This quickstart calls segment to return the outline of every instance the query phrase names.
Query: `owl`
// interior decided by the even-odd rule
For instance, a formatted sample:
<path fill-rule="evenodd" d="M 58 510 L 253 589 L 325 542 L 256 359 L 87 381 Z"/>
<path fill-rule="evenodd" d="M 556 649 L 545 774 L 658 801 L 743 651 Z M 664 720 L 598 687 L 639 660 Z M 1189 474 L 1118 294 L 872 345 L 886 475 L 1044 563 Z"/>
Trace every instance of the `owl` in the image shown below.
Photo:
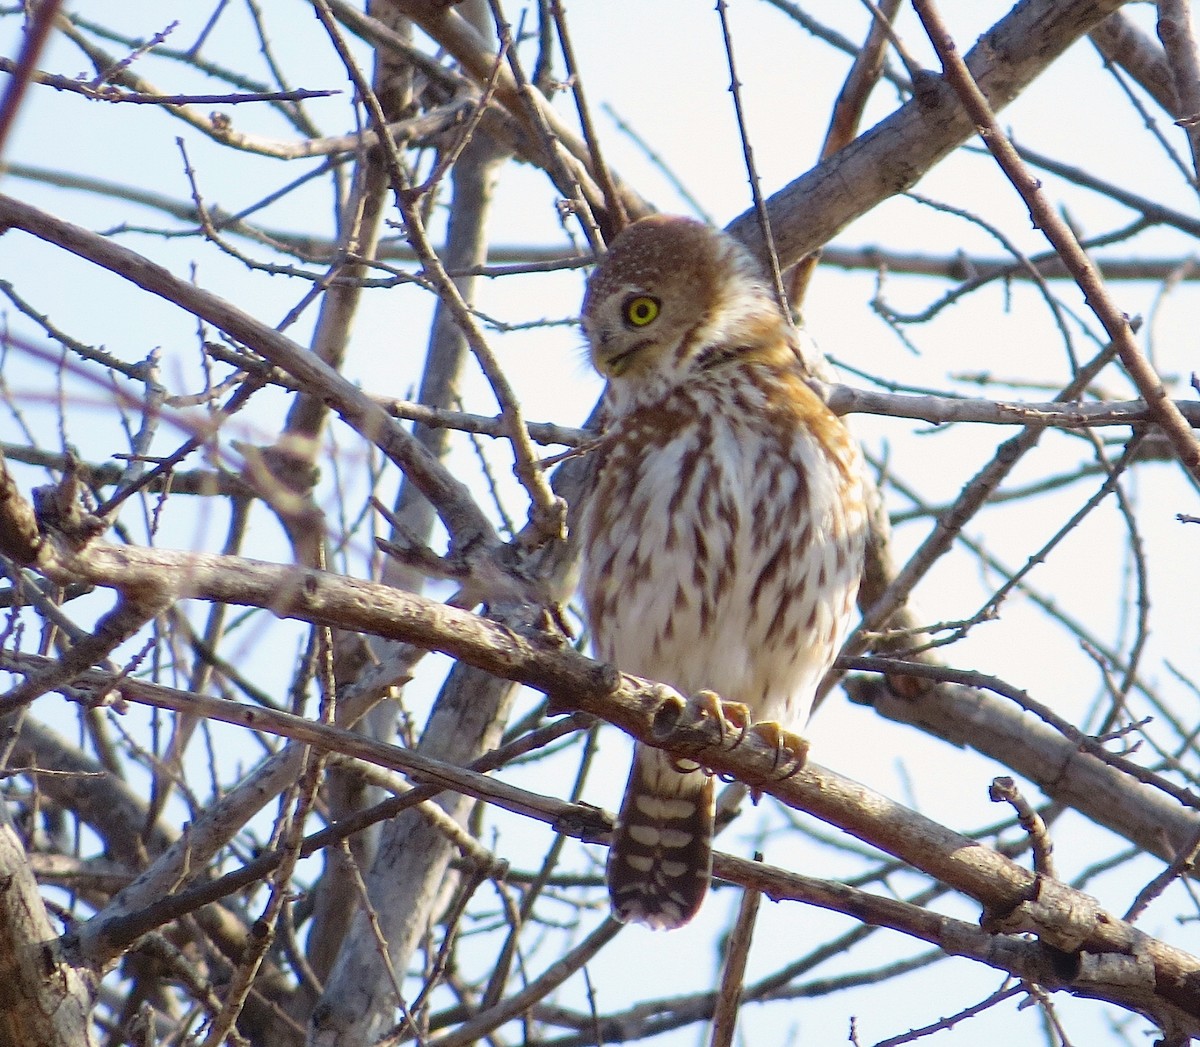
<path fill-rule="evenodd" d="M 596 654 L 625 672 L 665 683 L 690 696 L 706 690 L 747 706 L 754 720 L 799 733 L 807 721 L 818 684 L 831 666 L 851 621 L 862 568 L 866 524 L 861 459 L 856 442 L 804 380 L 797 338 L 756 261 L 734 237 L 682 217 L 654 216 L 637 221 L 618 236 L 588 282 L 581 314 L 592 362 L 605 380 L 605 433 L 598 450 L 596 483 L 582 516 L 582 593 Z M 697 913 L 710 883 L 714 809 L 714 780 L 701 766 L 638 742 L 609 854 L 606 878 L 615 918 L 665 930 L 683 925 Z"/>

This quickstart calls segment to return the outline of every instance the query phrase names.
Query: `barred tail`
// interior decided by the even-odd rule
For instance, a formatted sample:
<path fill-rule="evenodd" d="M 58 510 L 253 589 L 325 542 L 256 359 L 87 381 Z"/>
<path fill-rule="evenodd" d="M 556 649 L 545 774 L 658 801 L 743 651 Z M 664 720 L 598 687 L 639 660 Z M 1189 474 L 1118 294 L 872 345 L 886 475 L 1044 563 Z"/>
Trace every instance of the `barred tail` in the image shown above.
<path fill-rule="evenodd" d="M 622 922 L 641 922 L 655 929 L 672 929 L 687 923 L 698 911 L 710 884 L 714 822 L 714 779 L 698 769 L 680 773 L 679 762 L 660 750 L 638 744 L 607 862 L 607 882 L 614 916 Z"/>

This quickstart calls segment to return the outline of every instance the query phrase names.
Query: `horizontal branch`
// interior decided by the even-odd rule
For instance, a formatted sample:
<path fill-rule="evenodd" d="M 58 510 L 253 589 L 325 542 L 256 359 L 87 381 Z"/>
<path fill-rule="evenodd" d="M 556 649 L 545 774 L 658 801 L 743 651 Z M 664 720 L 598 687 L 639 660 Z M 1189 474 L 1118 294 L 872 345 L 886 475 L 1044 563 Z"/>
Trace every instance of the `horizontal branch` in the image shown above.
<path fill-rule="evenodd" d="M 898 251 L 890 248 L 866 245 L 858 247 L 831 244 L 822 249 L 819 265 L 851 271 L 885 272 L 889 275 L 914 275 L 940 277 L 948 280 L 980 282 L 999 278 L 1021 282 L 1033 280 L 1037 276 L 1044 280 L 1071 279 L 1071 275 L 1056 254 L 1030 258 L 1030 266 L 1013 259 L 959 253 L 952 255 Z M 1200 281 L 1200 267 L 1193 256 L 1165 257 L 1098 256 L 1093 259 L 1095 266 L 1107 280 Z"/>
<path fill-rule="evenodd" d="M 336 135 L 286 141 L 237 131 L 230 123 L 214 118 L 209 135 L 220 143 L 248 153 L 286 160 L 292 160 L 357 153 L 379 145 L 381 135 L 373 129 Z M 459 101 L 440 106 L 418 116 L 386 125 L 387 135 L 397 146 L 437 135 L 463 122 L 471 104 Z"/>
<path fill-rule="evenodd" d="M 834 243 L 823 247 L 818 265 L 834 269 L 936 277 L 958 282 L 997 279 L 1029 281 L 1035 276 L 1028 266 L 1016 260 L 957 252 L 951 255 L 906 251 L 880 245 L 843 245 Z M 161 212 L 183 221 L 199 224 L 202 219 L 193 201 L 86 174 L 14 162 L 3 165 L 8 176 L 126 201 Z M 246 221 L 213 204 L 207 218 L 217 230 L 298 254 L 310 262 L 330 264 L 344 257 L 342 245 L 333 240 L 293 230 L 264 226 Z M 560 245 L 493 244 L 488 247 L 487 264 L 463 270 L 448 269 L 450 276 L 480 275 L 492 278 L 592 264 L 591 255 L 581 256 Z M 1193 257 L 1122 256 L 1095 254 L 1092 261 L 1107 281 L 1200 281 L 1200 268 Z M 371 130 L 359 134 L 275 145 L 293 155 L 324 154 L 356 149 L 375 140 Z M 378 261 L 416 261 L 416 254 L 404 240 L 383 238 L 373 256 Z M 1057 255 L 1049 254 L 1028 259 L 1039 277 L 1046 280 L 1071 279 L 1070 274 Z M 417 137 L 421 133 L 415 120 L 391 127 L 393 132 Z M 1153 220 L 1182 220 L 1174 211 L 1164 218 L 1160 204 Z M 438 109 L 419 119 L 447 119 Z"/>
<path fill-rule="evenodd" d="M 29 75 L 30 82 L 81 95 L 91 100 L 179 106 L 193 104 L 239 104 L 251 102 L 296 101 L 328 97 L 342 93 L 339 89 L 302 89 L 279 91 L 165 95 L 156 93 L 123 90 L 111 84 L 95 84 L 75 78 L 38 70 Z M 17 71 L 17 62 L 0 55 L 0 71 L 12 74 Z"/>
<path fill-rule="evenodd" d="M 830 385 L 827 390 L 827 401 L 836 414 L 865 414 L 922 420 L 935 424 L 966 422 L 999 425 L 1042 426 L 1069 429 L 1154 424 L 1153 412 L 1144 400 L 1103 402 L 1099 401 L 1068 403 L 1061 401 L 1035 402 L 1003 401 L 975 398 L 887 393 L 841 385 Z M 1200 401 L 1174 401 L 1175 406 L 1192 426 L 1200 428 Z"/>
<path fill-rule="evenodd" d="M 761 891 L 773 900 L 794 900 L 849 915 L 873 927 L 884 927 L 930 943 L 947 955 L 972 959 L 1049 990 L 1064 990 L 1074 995 L 1104 999 L 1137 1010 L 1144 1004 L 1146 985 L 1128 987 L 1132 990 L 1123 1000 L 1120 996 L 1123 986 L 1108 984 L 1103 978 L 1093 979 L 1093 972 L 1037 940 L 1010 934 L 995 932 L 900 899 L 875 895 L 842 883 L 805 876 L 775 867 L 721 854 L 714 856 L 714 871 L 718 875 Z M 1174 1016 L 1182 1024 L 1191 1024 L 1185 1016 Z"/>
<path fill-rule="evenodd" d="M 1059 401 L 1025 402 L 949 396 L 903 394 L 871 390 L 840 384 L 827 384 L 820 391 L 831 409 L 838 415 L 862 414 L 919 420 L 934 424 L 966 423 L 1082 429 L 1115 426 L 1141 426 L 1155 423 L 1145 400 L 1069 402 Z M 410 401 L 383 399 L 382 403 L 392 415 L 433 427 L 450 428 L 475 434 L 503 437 L 505 432 L 501 418 L 441 409 Z M 531 421 L 528 426 L 531 438 L 542 444 L 580 447 L 599 438 L 599 432 Z M 1178 400 L 1174 405 L 1193 427 L 1200 427 L 1200 401 Z"/>

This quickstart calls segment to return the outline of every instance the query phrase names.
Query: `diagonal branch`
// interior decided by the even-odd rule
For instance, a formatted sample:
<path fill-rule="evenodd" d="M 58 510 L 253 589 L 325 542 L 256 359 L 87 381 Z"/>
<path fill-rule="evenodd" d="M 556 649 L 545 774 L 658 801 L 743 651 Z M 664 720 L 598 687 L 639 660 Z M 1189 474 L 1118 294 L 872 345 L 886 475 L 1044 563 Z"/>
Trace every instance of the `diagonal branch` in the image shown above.
<path fill-rule="evenodd" d="M 638 735 L 637 720 L 620 721 L 608 701 L 616 693 L 652 695 L 636 688 L 610 666 L 595 662 L 543 634 L 516 631 L 492 620 L 382 585 L 320 572 L 232 557 L 95 544 L 79 555 L 46 556 L 41 569 L 59 582 L 82 581 L 117 588 L 172 577 L 179 598 L 194 598 L 267 608 L 278 615 L 404 641 L 450 655 L 500 678 L 523 682 L 547 693 L 567 707 L 595 713 Z M 1089 817 L 1136 841 L 1149 852 L 1173 855 L 1195 832 L 1196 817 L 1125 775 L 1082 752 L 1072 742 L 1034 724 L 998 701 L 987 702 L 974 693 L 962 695 L 959 704 L 969 706 L 950 717 L 972 744 L 993 741 L 1007 749 L 1001 759 L 1038 781 L 1055 780 L 1061 789 L 1081 775 L 1082 785 L 1069 801 Z M 911 703 L 910 718 L 933 713 L 934 699 L 928 696 L 922 703 Z"/>
<path fill-rule="evenodd" d="M 780 262 L 785 268 L 829 241 L 841 230 L 885 200 L 912 187 L 928 170 L 976 132 L 972 121 L 956 101 L 951 87 L 926 77 L 916 87 L 913 99 L 833 156 L 775 193 L 767 205 Z M 966 57 L 968 67 L 995 111 L 1013 100 L 1072 43 L 1121 6 L 1123 0 L 1031 0 L 1016 6 L 984 35 Z M 765 261 L 765 250 L 753 211 L 745 212 L 727 227 Z"/>
<path fill-rule="evenodd" d="M 891 854 L 982 904 L 985 931 L 1008 934 L 1032 933 L 1059 955 L 1054 960 L 1055 986 L 1106 999 L 1150 1015 L 1171 1031 L 1200 1032 L 1200 959 L 1137 930 L 1106 911 L 1090 896 L 1030 871 L 1005 856 L 833 772 L 814 765 L 781 774 L 776 744 L 753 729 L 738 734 L 710 714 L 708 704 L 686 703 L 667 687 L 607 672 L 571 650 L 543 649 L 524 660 L 527 665 L 543 658 L 561 663 L 572 683 L 545 686 L 553 698 L 609 720 L 642 741 L 694 759 L 718 773 L 732 775 Z M 217 718 L 278 731 L 323 748 L 351 749 L 375 762 L 433 775 L 440 781 L 484 792 L 491 799 L 537 813 L 546 801 L 529 808 L 528 793 L 494 782 L 443 766 L 423 766 L 419 755 L 282 712 L 252 709 L 218 699 L 191 696 Z M 826 903 L 840 910 L 854 902 L 830 886 Z M 930 925 L 925 932 L 933 941 L 947 930 Z M 162 700 L 168 689 L 154 688 L 155 701 Z M 911 922 L 914 912 L 897 914 Z"/>
<path fill-rule="evenodd" d="M 480 542 L 490 547 L 496 540 L 492 526 L 476 504 L 467 487 L 451 475 L 440 462 L 363 391 L 298 344 L 224 300 L 180 278 L 140 254 L 8 196 L 0 195 L 0 227 L 18 228 L 100 266 L 202 318 L 291 375 L 312 394 L 320 396 L 350 426 L 379 448 L 407 474 L 436 507 L 455 544 L 461 547 Z"/>

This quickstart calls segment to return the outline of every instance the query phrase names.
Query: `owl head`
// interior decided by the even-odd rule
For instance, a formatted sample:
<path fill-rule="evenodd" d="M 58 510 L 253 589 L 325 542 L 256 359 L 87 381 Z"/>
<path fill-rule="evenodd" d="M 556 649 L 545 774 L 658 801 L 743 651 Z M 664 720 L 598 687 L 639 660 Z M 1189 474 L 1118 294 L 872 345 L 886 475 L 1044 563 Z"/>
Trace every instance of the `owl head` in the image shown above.
<path fill-rule="evenodd" d="M 590 278 L 583 303 L 582 321 L 594 366 L 608 380 L 610 399 L 618 407 L 649 402 L 712 367 L 736 361 L 737 356 L 786 340 L 786 322 L 757 262 L 739 242 L 725 233 L 688 218 L 658 215 L 641 219 L 619 234 Z"/>

